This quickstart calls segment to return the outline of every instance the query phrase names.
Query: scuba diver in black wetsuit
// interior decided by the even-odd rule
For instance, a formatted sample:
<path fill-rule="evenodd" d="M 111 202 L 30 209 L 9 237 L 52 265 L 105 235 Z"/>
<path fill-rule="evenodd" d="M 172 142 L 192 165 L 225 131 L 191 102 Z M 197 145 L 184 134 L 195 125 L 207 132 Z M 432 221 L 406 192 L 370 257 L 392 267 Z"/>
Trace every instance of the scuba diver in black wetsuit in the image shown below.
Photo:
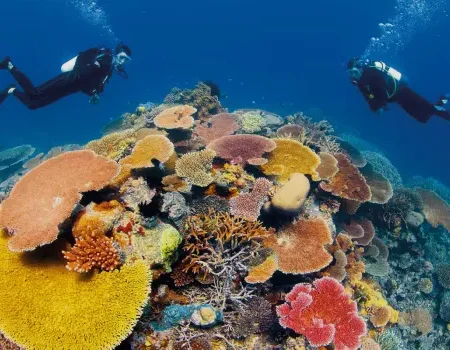
<path fill-rule="evenodd" d="M 0 69 L 9 70 L 12 75 L 24 91 L 17 89 L 16 85 L 12 85 L 0 92 L 0 105 L 10 95 L 17 97 L 24 105 L 33 110 L 49 105 L 67 96 L 81 91 L 91 97 L 89 102 L 96 105 L 99 101 L 99 94 L 103 92 L 105 85 L 111 77 L 114 70 L 123 77 L 128 78 L 124 68 L 125 64 L 131 60 L 131 51 L 127 45 L 119 44 L 114 51 L 104 47 L 88 49 L 61 66 L 61 74 L 39 86 L 35 87 L 31 82 L 12 62 L 8 56 L 0 62 Z"/>
<path fill-rule="evenodd" d="M 387 103 L 396 103 L 412 117 L 420 122 L 425 123 L 434 115 L 450 121 L 450 112 L 443 107 L 450 100 L 450 95 L 443 95 L 438 102 L 434 104 L 431 103 L 411 89 L 407 84 L 406 78 L 399 72 L 381 61 L 363 60 L 359 58 L 353 58 L 348 62 L 347 71 L 353 84 L 356 85 L 368 103 L 371 110 L 379 114 L 387 109 Z"/>

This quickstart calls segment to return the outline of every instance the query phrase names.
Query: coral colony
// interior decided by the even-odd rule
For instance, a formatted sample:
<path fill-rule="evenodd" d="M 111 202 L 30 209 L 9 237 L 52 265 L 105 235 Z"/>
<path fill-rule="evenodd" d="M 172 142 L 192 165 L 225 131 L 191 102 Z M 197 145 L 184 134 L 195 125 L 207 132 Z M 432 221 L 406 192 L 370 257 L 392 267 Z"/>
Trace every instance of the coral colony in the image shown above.
<path fill-rule="evenodd" d="M 450 349 L 450 275 L 449 252 L 450 207 L 446 200 L 449 190 L 435 180 L 415 177 L 412 185 L 406 185 L 393 165 L 381 153 L 361 152 L 349 142 L 337 136 L 327 121 L 314 121 L 301 112 L 284 118 L 266 111 L 254 109 L 226 110 L 207 85 L 200 83 L 192 90 L 174 89 L 160 105 L 144 104 L 104 128 L 104 136 L 85 145 L 66 145 L 32 157 L 35 149 L 28 144 L 0 152 L 0 349 L 52 349 L 113 349 L 120 345 L 138 349 L 331 349 L 341 350 L 372 349 Z"/>

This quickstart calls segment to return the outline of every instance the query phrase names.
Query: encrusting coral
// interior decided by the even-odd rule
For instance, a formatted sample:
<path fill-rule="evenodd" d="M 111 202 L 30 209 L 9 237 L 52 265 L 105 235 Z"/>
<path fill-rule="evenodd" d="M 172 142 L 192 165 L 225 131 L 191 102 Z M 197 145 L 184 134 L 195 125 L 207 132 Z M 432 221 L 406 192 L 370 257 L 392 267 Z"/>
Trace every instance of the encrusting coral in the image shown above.
<path fill-rule="evenodd" d="M 46 161 L 29 172 L 16 184 L 8 199 L 2 202 L 0 208 L 0 227 L 5 227 L 14 233 L 8 244 L 12 251 L 28 251 L 52 242 L 58 237 L 58 225 L 69 217 L 81 197 L 81 192 L 92 190 L 98 190 L 105 186 L 118 173 L 118 167 L 116 163 L 89 150 L 83 150 L 64 153 Z"/>
<path fill-rule="evenodd" d="M 7 250 L 7 238 L 0 237 L 0 261 L 8 261 L 8 264 L 0 264 L 0 273 L 3 277 L 0 281 L 0 292 L 3 296 L 0 300 L 0 331 L 17 344 L 26 348 L 43 350 L 58 349 L 112 349 L 130 334 L 135 324 L 141 315 L 147 302 L 150 289 L 150 275 L 148 266 L 141 260 L 122 266 L 120 270 L 109 272 L 95 273 L 87 278 L 80 278 L 79 274 L 69 271 L 64 267 L 64 263 L 52 254 L 53 245 L 36 252 L 17 254 Z"/>

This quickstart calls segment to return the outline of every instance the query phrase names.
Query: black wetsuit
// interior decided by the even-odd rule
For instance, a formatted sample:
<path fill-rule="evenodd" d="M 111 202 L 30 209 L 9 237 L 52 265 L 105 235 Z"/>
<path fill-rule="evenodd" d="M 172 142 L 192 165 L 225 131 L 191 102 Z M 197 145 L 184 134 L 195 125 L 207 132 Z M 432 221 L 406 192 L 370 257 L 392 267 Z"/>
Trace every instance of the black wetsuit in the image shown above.
<path fill-rule="evenodd" d="M 22 87 L 23 91 L 15 89 L 13 93 L 21 102 L 29 108 L 34 110 L 45 106 L 55 102 L 64 97 L 78 92 L 82 92 L 90 96 L 103 92 L 104 86 L 111 76 L 113 71 L 113 57 L 112 53 L 109 49 L 101 48 L 92 48 L 78 54 L 75 65 L 72 71 L 63 73 L 48 81 L 39 86 L 35 87 L 27 77 L 14 66 L 10 71 L 18 84 Z M 99 66 L 94 63 L 98 62 Z"/>
<path fill-rule="evenodd" d="M 406 83 L 404 77 L 398 81 L 388 73 L 387 69 L 379 69 L 375 67 L 375 62 L 370 62 L 363 67 L 363 71 L 361 77 L 357 82 L 358 89 L 359 89 L 368 103 L 373 112 L 385 107 L 389 103 L 396 103 L 411 116 L 420 122 L 425 123 L 434 115 L 450 120 L 450 113 L 445 110 L 438 110 L 435 105 L 431 103 L 411 89 Z"/>

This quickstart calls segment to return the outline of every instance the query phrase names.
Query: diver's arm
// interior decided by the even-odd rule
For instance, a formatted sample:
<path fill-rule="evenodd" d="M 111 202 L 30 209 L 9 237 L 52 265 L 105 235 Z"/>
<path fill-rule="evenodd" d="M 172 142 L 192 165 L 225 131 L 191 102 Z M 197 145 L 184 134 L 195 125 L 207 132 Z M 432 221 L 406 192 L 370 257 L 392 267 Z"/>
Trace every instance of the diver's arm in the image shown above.
<path fill-rule="evenodd" d="M 389 99 L 387 94 L 386 85 L 384 77 L 381 72 L 375 69 L 367 68 L 361 78 L 362 79 L 358 82 L 358 86 L 361 92 L 368 103 L 371 110 L 376 111 L 386 106 Z"/>
<path fill-rule="evenodd" d="M 96 69 L 100 67 L 100 65 L 97 61 L 97 57 L 101 51 L 97 48 L 92 48 L 80 53 L 79 54 L 75 62 L 74 71 L 80 74 L 85 74 L 89 73 L 92 69 Z"/>

